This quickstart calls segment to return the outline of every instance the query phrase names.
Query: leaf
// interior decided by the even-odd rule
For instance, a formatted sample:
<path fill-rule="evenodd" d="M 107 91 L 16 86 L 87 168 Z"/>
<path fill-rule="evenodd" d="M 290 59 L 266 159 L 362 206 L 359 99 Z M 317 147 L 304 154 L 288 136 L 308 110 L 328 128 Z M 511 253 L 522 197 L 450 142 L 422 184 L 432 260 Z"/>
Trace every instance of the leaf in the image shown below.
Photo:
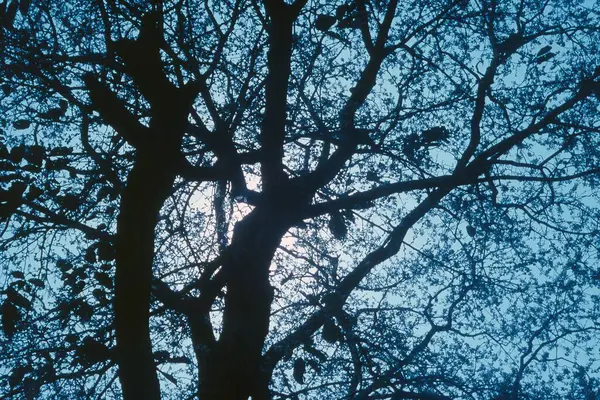
<path fill-rule="evenodd" d="M 348 46 L 351 46 L 352 44 L 349 40 L 345 38 L 336 32 L 333 32 L 327 31 L 326 34 L 331 37 L 337 40 L 338 40 Z"/>
<path fill-rule="evenodd" d="M 13 90 L 11 86 L 8 84 L 3 84 L 1 87 L 1 89 L 4 95 L 7 96 L 11 94 Z"/>
<path fill-rule="evenodd" d="M 541 56 L 536 59 L 537 64 L 540 64 L 549 60 L 555 56 L 557 54 L 550 52 Z"/>
<path fill-rule="evenodd" d="M 11 340 L 17 330 L 16 327 L 20 319 L 20 314 L 18 310 L 15 305 L 8 301 L 5 301 L 0 309 L 2 324 L 3 331 L 6 336 Z"/>
<path fill-rule="evenodd" d="M 105 272 L 96 272 L 94 275 L 95 278 L 100 284 L 106 288 L 111 289 L 114 287 L 113 280 L 110 276 L 110 275 Z"/>
<path fill-rule="evenodd" d="M 105 262 L 112 261 L 115 259 L 116 253 L 115 255 L 115 250 L 110 241 L 104 240 L 100 242 L 99 242 L 97 246 L 98 256 L 99 260 Z"/>
<path fill-rule="evenodd" d="M 339 21 L 340 20 L 345 16 L 348 11 L 350 11 L 350 6 L 345 4 L 341 5 L 336 8 L 336 17 Z"/>
<path fill-rule="evenodd" d="M 38 198 L 43 194 L 43 190 L 35 185 L 30 185 L 29 188 L 28 192 L 25 197 L 28 201 L 32 201 Z"/>
<path fill-rule="evenodd" d="M 319 373 L 321 372 L 321 368 L 320 363 L 313 359 L 309 359 L 307 362 L 310 367 L 316 372 Z"/>
<path fill-rule="evenodd" d="M 176 356 L 178 357 L 173 357 L 169 360 L 171 363 L 175 363 L 192 364 L 192 362 L 189 357 L 183 356 Z"/>
<path fill-rule="evenodd" d="M 353 223 L 355 222 L 355 216 L 352 209 L 344 209 L 346 210 L 342 210 L 341 212 L 346 222 Z"/>
<path fill-rule="evenodd" d="M 73 269 L 73 265 L 70 261 L 62 259 L 60 260 L 58 260 L 56 264 L 57 268 L 63 272 L 66 272 L 72 269 Z"/>
<path fill-rule="evenodd" d="M 31 122 L 28 120 L 21 119 L 13 122 L 13 127 L 17 130 L 23 130 L 27 129 L 31 126 Z"/>
<path fill-rule="evenodd" d="M 65 342 L 72 344 L 77 343 L 78 339 L 78 336 L 74 334 L 69 334 L 65 336 Z"/>
<path fill-rule="evenodd" d="M 43 280 L 36 278 L 32 278 L 28 280 L 30 283 L 39 288 L 44 288 L 45 286 L 45 284 Z"/>
<path fill-rule="evenodd" d="M 175 377 L 170 374 L 159 370 L 165 377 L 168 380 L 172 383 L 176 385 L 178 384 L 178 383 Z"/>
<path fill-rule="evenodd" d="M 379 177 L 377 173 L 373 171 L 368 171 L 366 177 L 366 179 L 370 181 L 377 182 L 379 181 Z"/>
<path fill-rule="evenodd" d="M 86 281 L 79 281 L 72 285 L 72 290 L 75 295 L 77 295 L 81 293 L 85 288 L 86 283 L 84 282 Z M 88 314 L 84 314 L 82 317 L 83 321 L 88 320 L 90 319 L 84 315 L 87 315 Z M 93 314 L 93 309 L 92 312 Z"/>
<path fill-rule="evenodd" d="M 322 338 L 327 342 L 333 344 L 343 339 L 343 335 L 339 327 L 335 323 L 332 319 L 330 319 L 324 323 L 322 331 Z"/>
<path fill-rule="evenodd" d="M 13 271 L 10 273 L 14 278 L 19 279 L 24 279 L 25 277 L 24 273 L 19 271 Z"/>
<path fill-rule="evenodd" d="M 26 400 L 34 400 L 39 398 L 38 396 L 40 392 L 40 383 L 36 380 L 32 378 L 28 377 L 23 380 L 23 386 Z"/>
<path fill-rule="evenodd" d="M 12 370 L 10 375 L 8 379 L 10 387 L 13 388 L 21 384 L 25 375 L 28 370 L 26 367 L 22 366 L 17 366 Z"/>
<path fill-rule="evenodd" d="M 73 194 L 66 194 L 58 199 L 59 204 L 65 209 L 70 211 L 74 211 L 77 210 L 80 204 L 80 200 L 79 197 Z"/>
<path fill-rule="evenodd" d="M 21 14 L 21 15 L 25 16 L 28 13 L 31 2 L 31 0 L 21 0 L 19 6 L 19 10 Z"/>
<path fill-rule="evenodd" d="M 347 232 L 347 228 L 343 216 L 338 212 L 333 212 L 330 217 L 328 226 L 330 231 L 334 237 L 339 240 L 345 239 Z"/>
<path fill-rule="evenodd" d="M 163 362 L 169 359 L 170 358 L 170 354 L 168 351 L 160 350 L 162 351 L 158 351 L 154 352 L 154 358 L 158 363 Z"/>
<path fill-rule="evenodd" d="M 73 150 L 71 147 L 68 147 L 60 146 L 50 150 L 49 154 L 52 156 L 66 156 L 72 154 Z"/>
<path fill-rule="evenodd" d="M 74 311 L 75 315 L 76 315 L 80 317 L 82 321 L 87 322 L 91 320 L 94 314 L 94 309 L 91 305 L 86 302 L 84 302 L 78 306 Z M 80 282 L 78 283 L 82 283 L 84 282 Z"/>
<path fill-rule="evenodd" d="M 31 307 L 31 302 L 25 297 L 19 293 L 13 288 L 9 288 L 6 292 L 7 294 L 7 300 L 16 306 L 20 307 L 26 310 L 30 309 Z"/>
<path fill-rule="evenodd" d="M 536 55 L 536 57 L 539 57 L 549 52 L 552 48 L 552 46 L 550 45 L 548 45 L 541 48 Z"/>
<path fill-rule="evenodd" d="M 84 256 L 84 260 L 89 263 L 92 264 L 96 263 L 97 260 L 95 250 L 95 246 L 93 245 L 87 248 Z"/>
<path fill-rule="evenodd" d="M 306 369 L 306 364 L 304 359 L 302 358 L 297 358 L 294 363 L 293 372 L 293 376 L 297 383 L 304 384 L 304 376 Z"/>
<path fill-rule="evenodd" d="M 311 345 L 305 345 L 304 348 L 305 351 L 310 354 L 316 358 L 321 362 L 323 362 L 327 361 L 327 355 L 313 346 Z"/>
<path fill-rule="evenodd" d="M 326 31 L 332 27 L 336 22 L 337 21 L 335 17 L 329 15 L 319 14 L 315 22 L 315 28 L 320 31 Z"/>
<path fill-rule="evenodd" d="M 435 146 L 448 139 L 449 135 L 449 132 L 447 128 L 443 126 L 437 126 L 426 130 L 422 132 L 421 139 L 421 144 L 427 146 Z"/>
<path fill-rule="evenodd" d="M 26 146 L 23 158 L 28 162 L 37 166 L 41 166 L 44 159 L 45 151 L 44 147 L 36 145 L 34 146 Z"/>
<path fill-rule="evenodd" d="M 2 24 L 5 28 L 10 29 L 13 27 L 14 21 L 18 7 L 18 5 L 17 1 L 12 1 L 8 6 L 2 20 Z"/>
<path fill-rule="evenodd" d="M 21 162 L 25 154 L 25 146 L 16 146 L 11 149 L 10 154 L 10 160 L 15 163 L 17 164 Z"/>
<path fill-rule="evenodd" d="M 65 112 L 67 110 L 60 107 L 56 108 L 52 108 L 47 110 L 47 111 L 39 113 L 38 116 L 43 119 L 52 121 L 57 122 L 61 120 L 59 119 L 65 115 Z"/>
<path fill-rule="evenodd" d="M 100 302 L 102 302 L 106 301 L 106 294 L 103 289 L 97 288 L 92 291 L 92 295 Z"/>
<path fill-rule="evenodd" d="M 83 365 L 95 364 L 98 363 L 103 362 L 109 359 L 111 355 L 111 351 L 105 344 L 98 341 L 90 337 L 85 337 L 82 342 L 82 345 L 77 349 L 76 353 L 79 359 L 79 362 Z"/>
<path fill-rule="evenodd" d="M 467 234 L 471 237 L 474 237 L 476 233 L 476 228 L 470 225 L 469 224 L 466 228 L 466 230 Z"/>

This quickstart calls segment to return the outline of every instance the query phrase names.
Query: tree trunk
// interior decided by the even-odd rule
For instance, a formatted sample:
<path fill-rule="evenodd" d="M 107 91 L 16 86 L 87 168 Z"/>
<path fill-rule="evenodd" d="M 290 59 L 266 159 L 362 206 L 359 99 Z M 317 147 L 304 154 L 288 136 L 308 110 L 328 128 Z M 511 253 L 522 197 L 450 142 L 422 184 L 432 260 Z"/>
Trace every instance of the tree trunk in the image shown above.
<path fill-rule="evenodd" d="M 252 395 L 255 399 L 259 392 L 264 392 L 264 388 L 256 387 L 261 378 L 260 369 L 262 350 L 269 326 L 270 308 L 273 297 L 273 290 L 269 282 L 269 266 L 282 237 L 287 229 L 278 217 L 272 213 L 256 209 L 243 221 L 236 226 L 233 239 L 231 256 L 225 261 L 223 266 L 227 271 L 227 290 L 223 320 L 223 329 L 215 348 L 209 355 L 207 377 L 204 387 L 200 389 L 201 399 L 220 400 L 246 400 Z"/>
<path fill-rule="evenodd" d="M 169 171 L 169 167 L 162 164 L 156 154 L 151 155 L 138 151 L 138 158 L 127 179 L 127 185 L 122 194 L 121 204 L 117 227 L 115 297 L 114 301 L 115 313 L 115 325 L 117 344 L 117 360 L 119 368 L 119 376 L 125 400 L 149 400 L 160 399 L 160 389 L 154 361 L 149 333 L 149 309 L 154 251 L 154 232 L 161 206 L 171 190 L 175 175 Z"/>

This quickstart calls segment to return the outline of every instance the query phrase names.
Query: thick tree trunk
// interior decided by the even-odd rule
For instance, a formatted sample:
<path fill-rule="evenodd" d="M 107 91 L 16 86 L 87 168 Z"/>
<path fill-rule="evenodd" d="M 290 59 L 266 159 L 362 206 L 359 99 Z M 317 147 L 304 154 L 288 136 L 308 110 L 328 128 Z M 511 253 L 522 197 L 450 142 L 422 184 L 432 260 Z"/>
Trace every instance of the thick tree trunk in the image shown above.
<path fill-rule="evenodd" d="M 169 172 L 167 167 L 161 164 L 159 160 L 142 153 L 128 176 L 127 185 L 122 194 L 121 205 L 118 221 L 116 247 L 116 270 L 114 306 L 115 310 L 115 325 L 117 344 L 117 360 L 119 367 L 119 376 L 125 400 L 147 400 L 160 399 L 160 389 L 155 367 L 149 333 L 149 309 L 154 251 L 154 232 L 160 208 L 170 192 L 174 179 L 174 174 Z"/>
<path fill-rule="evenodd" d="M 256 386 L 260 379 L 260 367 L 262 350 L 269 326 L 270 308 L 273 297 L 273 290 L 269 282 L 269 266 L 286 228 L 274 214 L 256 209 L 247 218 L 236 226 L 233 239 L 231 255 L 224 263 L 228 279 L 223 320 L 223 329 L 215 348 L 209 356 L 206 384 L 200 390 L 201 398 L 213 400 L 247 400 L 250 395 L 257 397 L 257 393 L 265 391 Z"/>

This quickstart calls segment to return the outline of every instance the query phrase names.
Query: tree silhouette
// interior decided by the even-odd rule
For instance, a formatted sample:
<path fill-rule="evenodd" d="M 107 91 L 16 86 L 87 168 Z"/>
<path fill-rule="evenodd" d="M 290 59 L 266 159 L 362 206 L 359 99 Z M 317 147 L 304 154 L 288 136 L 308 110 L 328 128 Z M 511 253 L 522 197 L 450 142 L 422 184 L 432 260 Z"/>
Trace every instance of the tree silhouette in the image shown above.
<path fill-rule="evenodd" d="M 3 398 L 245 399 L 506 399 L 597 398 L 599 297 L 600 59 L 600 16 L 593 1 L 375 1 L 238 0 L 218 1 L 5 1 L 0 3 L 1 30 L 0 259 L 2 275 L 0 392 Z"/>

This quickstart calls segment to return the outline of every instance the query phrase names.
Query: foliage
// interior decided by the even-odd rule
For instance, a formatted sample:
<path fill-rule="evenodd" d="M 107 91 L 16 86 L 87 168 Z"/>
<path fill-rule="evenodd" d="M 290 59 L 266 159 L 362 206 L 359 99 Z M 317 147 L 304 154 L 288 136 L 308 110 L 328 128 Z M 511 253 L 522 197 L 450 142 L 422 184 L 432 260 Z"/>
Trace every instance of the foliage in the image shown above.
<path fill-rule="evenodd" d="M 0 3 L 0 127 L 0 255 L 1 279 L 0 392 L 3 398 L 79 398 L 326 399 L 512 399 L 599 398 L 600 222 L 600 5 L 595 1 L 417 0 L 407 2 L 364 0 L 346 2 L 257 0 L 93 1 L 6 0 Z"/>

